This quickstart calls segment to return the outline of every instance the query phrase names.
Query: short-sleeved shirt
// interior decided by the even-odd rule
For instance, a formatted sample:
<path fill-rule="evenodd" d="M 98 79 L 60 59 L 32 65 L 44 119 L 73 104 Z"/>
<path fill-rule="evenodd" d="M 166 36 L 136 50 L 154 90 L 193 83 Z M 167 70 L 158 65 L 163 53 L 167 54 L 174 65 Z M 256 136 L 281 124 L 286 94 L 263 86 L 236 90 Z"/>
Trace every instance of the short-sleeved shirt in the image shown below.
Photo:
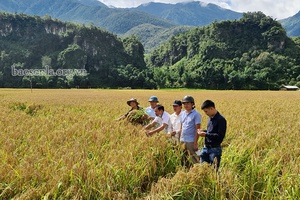
<path fill-rule="evenodd" d="M 156 117 L 155 110 L 150 106 L 145 109 L 145 110 L 148 115 L 155 118 Z"/>
<path fill-rule="evenodd" d="M 200 113 L 193 109 L 190 113 L 186 113 L 188 112 L 184 111 L 181 117 L 182 130 L 181 134 L 180 141 L 185 142 L 194 142 L 196 131 L 196 125 L 201 124 L 201 118 L 202 120 Z"/>
<path fill-rule="evenodd" d="M 162 116 L 160 117 L 161 116 L 156 116 L 154 120 L 152 121 L 155 122 L 160 125 L 158 127 L 162 125 L 163 124 L 167 124 L 167 125 L 164 129 L 164 130 L 167 134 L 169 131 L 170 126 L 171 128 L 170 119 L 170 114 L 165 111 L 164 111 Z"/>

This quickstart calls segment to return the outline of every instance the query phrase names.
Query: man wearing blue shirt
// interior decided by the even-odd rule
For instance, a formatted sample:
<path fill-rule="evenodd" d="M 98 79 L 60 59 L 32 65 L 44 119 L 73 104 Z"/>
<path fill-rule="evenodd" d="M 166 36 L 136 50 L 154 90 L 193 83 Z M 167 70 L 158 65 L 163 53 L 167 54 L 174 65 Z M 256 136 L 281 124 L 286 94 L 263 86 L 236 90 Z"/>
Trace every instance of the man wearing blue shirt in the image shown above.
<path fill-rule="evenodd" d="M 209 116 L 209 122 L 208 120 L 207 130 L 200 130 L 198 131 L 198 135 L 205 138 L 204 146 L 201 153 L 200 158 L 200 163 L 206 162 L 211 164 L 215 164 L 217 170 L 219 167 L 222 154 L 222 151 L 221 144 L 225 136 L 227 125 L 226 119 L 216 110 L 214 102 L 210 100 L 206 100 L 202 105 L 201 108 L 205 113 L 205 114 Z"/>
<path fill-rule="evenodd" d="M 147 119 L 152 120 L 156 117 L 155 112 L 155 107 L 158 103 L 159 102 L 157 97 L 155 96 L 151 96 L 148 101 L 150 104 L 150 106 L 145 109 L 146 112 L 149 116 L 149 118 Z"/>
<path fill-rule="evenodd" d="M 181 122 L 180 141 L 185 144 L 182 161 L 185 166 L 190 166 L 189 161 L 188 163 L 188 158 L 189 156 L 193 164 L 199 163 L 199 159 L 196 153 L 195 153 L 198 149 L 198 140 L 199 136 L 197 133 L 198 130 L 200 130 L 201 122 L 201 117 L 200 113 L 195 110 L 195 105 L 194 98 L 191 96 L 185 96 L 182 101 L 184 105 L 185 110 L 182 114 L 180 121 Z"/>

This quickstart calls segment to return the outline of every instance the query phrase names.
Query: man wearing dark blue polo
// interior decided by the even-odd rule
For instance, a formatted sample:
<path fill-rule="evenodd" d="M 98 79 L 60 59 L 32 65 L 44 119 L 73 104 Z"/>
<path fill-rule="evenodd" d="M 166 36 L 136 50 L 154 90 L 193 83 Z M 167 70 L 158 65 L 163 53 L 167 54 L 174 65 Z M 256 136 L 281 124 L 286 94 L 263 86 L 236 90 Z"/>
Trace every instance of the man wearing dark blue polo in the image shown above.
<path fill-rule="evenodd" d="M 203 148 L 200 157 L 200 163 L 207 162 L 211 164 L 215 164 L 217 166 L 217 170 L 219 167 L 222 154 L 222 151 L 221 144 L 225 136 L 227 125 L 226 119 L 216 110 L 214 102 L 210 100 L 205 100 L 202 105 L 201 108 L 205 113 L 205 114 L 209 116 L 209 122 L 208 120 L 207 130 L 199 130 L 197 134 L 201 137 L 205 137 L 204 147 Z"/>

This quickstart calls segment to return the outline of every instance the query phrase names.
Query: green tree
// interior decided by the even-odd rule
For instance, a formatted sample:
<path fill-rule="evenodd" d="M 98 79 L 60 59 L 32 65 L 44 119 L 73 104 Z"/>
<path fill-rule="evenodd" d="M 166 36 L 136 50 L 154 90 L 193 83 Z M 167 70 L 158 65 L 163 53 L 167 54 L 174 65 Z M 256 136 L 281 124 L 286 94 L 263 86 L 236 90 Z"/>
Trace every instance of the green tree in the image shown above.
<path fill-rule="evenodd" d="M 58 61 L 61 67 L 65 69 L 84 69 L 86 62 L 87 57 L 85 53 L 81 48 L 80 46 L 76 44 L 71 44 L 73 45 L 70 45 L 58 55 Z"/>

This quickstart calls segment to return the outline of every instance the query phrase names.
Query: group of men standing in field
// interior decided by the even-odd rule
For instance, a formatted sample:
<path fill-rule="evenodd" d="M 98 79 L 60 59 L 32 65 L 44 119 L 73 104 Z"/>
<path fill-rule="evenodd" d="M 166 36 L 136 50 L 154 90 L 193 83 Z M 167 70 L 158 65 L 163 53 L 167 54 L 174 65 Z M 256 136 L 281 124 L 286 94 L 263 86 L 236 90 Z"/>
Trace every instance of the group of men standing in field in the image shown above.
<path fill-rule="evenodd" d="M 144 127 L 148 136 L 158 133 L 163 131 L 171 136 L 172 140 L 175 144 L 181 144 L 184 146 L 183 151 L 182 164 L 189 167 L 193 162 L 193 164 L 206 162 L 214 165 L 219 169 L 222 152 L 221 144 L 225 136 L 227 124 L 225 118 L 216 110 L 214 102 L 210 100 L 203 101 L 201 108 L 209 118 L 208 124 L 206 130 L 201 129 L 202 116 L 199 112 L 195 110 L 195 102 L 193 96 L 185 96 L 182 100 L 174 100 L 172 105 L 173 107 L 174 113 L 170 115 L 169 113 L 165 111 L 164 106 L 160 105 L 157 96 L 151 96 L 148 101 L 151 105 L 144 110 L 149 116 L 150 123 Z M 133 98 L 126 102 L 132 108 L 126 114 L 119 118 L 120 119 L 124 118 L 133 110 L 139 110 L 143 109 L 139 105 L 138 101 L 134 98 Z M 198 141 L 199 137 L 204 137 L 204 146 L 201 152 L 198 149 Z M 184 110 L 181 109 L 183 104 Z M 200 154 L 200 160 L 198 159 Z"/>

